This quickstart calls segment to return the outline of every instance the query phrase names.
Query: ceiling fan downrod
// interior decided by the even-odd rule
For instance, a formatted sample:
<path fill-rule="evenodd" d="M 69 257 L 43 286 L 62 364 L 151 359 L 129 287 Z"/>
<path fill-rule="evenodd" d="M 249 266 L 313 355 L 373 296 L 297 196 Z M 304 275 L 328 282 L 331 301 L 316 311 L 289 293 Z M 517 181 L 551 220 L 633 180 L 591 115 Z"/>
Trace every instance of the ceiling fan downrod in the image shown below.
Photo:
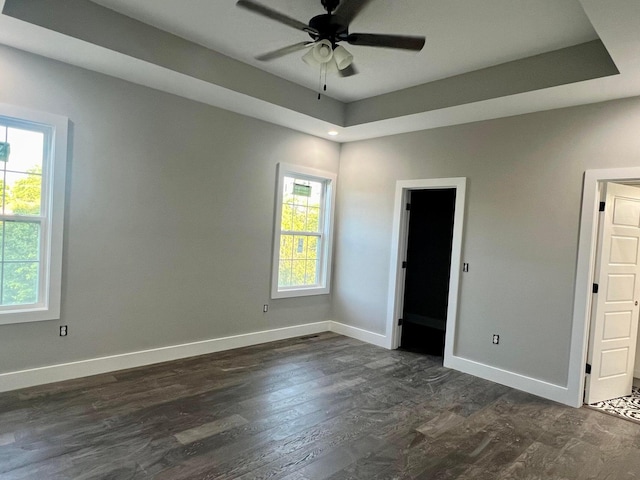
<path fill-rule="evenodd" d="M 321 0 L 321 2 L 325 9 L 329 14 L 336 10 L 340 3 L 340 0 Z"/>

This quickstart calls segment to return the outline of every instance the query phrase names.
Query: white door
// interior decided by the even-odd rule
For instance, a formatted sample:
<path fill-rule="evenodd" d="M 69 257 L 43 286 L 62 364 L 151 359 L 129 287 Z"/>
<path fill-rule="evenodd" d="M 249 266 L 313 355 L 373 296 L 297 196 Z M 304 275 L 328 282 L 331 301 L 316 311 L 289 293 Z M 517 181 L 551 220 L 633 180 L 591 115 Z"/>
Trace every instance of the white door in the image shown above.
<path fill-rule="evenodd" d="M 585 403 L 593 403 L 631 394 L 637 337 L 640 291 L 639 249 L 640 245 L 640 188 L 612 183 L 606 183 L 605 210 L 600 219 L 598 255 L 596 262 L 596 280 L 599 292 L 593 295 L 588 360 L 592 372 L 586 376 Z"/>

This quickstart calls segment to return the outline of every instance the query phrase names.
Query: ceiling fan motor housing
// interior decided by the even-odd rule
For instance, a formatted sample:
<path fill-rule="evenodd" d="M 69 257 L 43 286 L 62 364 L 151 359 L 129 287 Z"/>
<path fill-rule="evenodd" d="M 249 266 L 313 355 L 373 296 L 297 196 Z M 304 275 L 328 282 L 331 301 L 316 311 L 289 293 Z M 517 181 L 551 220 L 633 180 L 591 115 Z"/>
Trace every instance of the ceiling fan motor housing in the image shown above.
<path fill-rule="evenodd" d="M 313 17 L 309 22 L 309 26 L 317 31 L 319 34 L 311 33 L 308 34 L 315 40 L 321 40 L 325 39 L 330 41 L 334 46 L 338 41 L 345 40 L 348 35 L 348 28 L 340 23 L 334 15 L 326 14 Z"/>

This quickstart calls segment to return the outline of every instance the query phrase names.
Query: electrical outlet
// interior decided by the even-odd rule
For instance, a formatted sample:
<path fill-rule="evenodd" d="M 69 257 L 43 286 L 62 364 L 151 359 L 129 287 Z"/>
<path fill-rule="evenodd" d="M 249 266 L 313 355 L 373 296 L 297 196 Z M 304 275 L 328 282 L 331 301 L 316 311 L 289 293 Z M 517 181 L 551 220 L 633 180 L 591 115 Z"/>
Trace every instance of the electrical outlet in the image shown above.
<path fill-rule="evenodd" d="M 263 313 L 267 313 L 268 311 L 269 306 L 268 304 L 264 304 L 263 307 Z"/>
<path fill-rule="evenodd" d="M 499 344 L 499 336 L 498 334 L 494 334 L 493 336 L 492 343 L 495 345 Z"/>
<path fill-rule="evenodd" d="M 65 324 L 64 326 L 60 326 L 59 333 L 60 336 L 67 336 L 68 330 L 68 328 Z"/>
<path fill-rule="evenodd" d="M 469 270 L 469 263 L 463 263 L 463 272 L 468 272 Z"/>

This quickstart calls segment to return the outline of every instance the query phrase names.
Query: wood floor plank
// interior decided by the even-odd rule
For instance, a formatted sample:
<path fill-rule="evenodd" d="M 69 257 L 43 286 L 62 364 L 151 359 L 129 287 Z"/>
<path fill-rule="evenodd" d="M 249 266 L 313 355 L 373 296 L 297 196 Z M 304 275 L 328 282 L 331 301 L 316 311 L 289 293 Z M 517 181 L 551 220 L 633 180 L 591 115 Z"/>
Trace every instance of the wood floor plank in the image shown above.
<path fill-rule="evenodd" d="M 234 414 L 229 417 L 223 418 L 188 429 L 175 434 L 173 435 L 182 445 L 186 445 L 234 428 L 240 426 L 246 425 L 248 421 L 239 415 Z"/>
<path fill-rule="evenodd" d="M 0 434 L 0 446 L 6 446 L 11 444 L 15 442 L 15 434 L 11 432 L 8 433 Z"/>

